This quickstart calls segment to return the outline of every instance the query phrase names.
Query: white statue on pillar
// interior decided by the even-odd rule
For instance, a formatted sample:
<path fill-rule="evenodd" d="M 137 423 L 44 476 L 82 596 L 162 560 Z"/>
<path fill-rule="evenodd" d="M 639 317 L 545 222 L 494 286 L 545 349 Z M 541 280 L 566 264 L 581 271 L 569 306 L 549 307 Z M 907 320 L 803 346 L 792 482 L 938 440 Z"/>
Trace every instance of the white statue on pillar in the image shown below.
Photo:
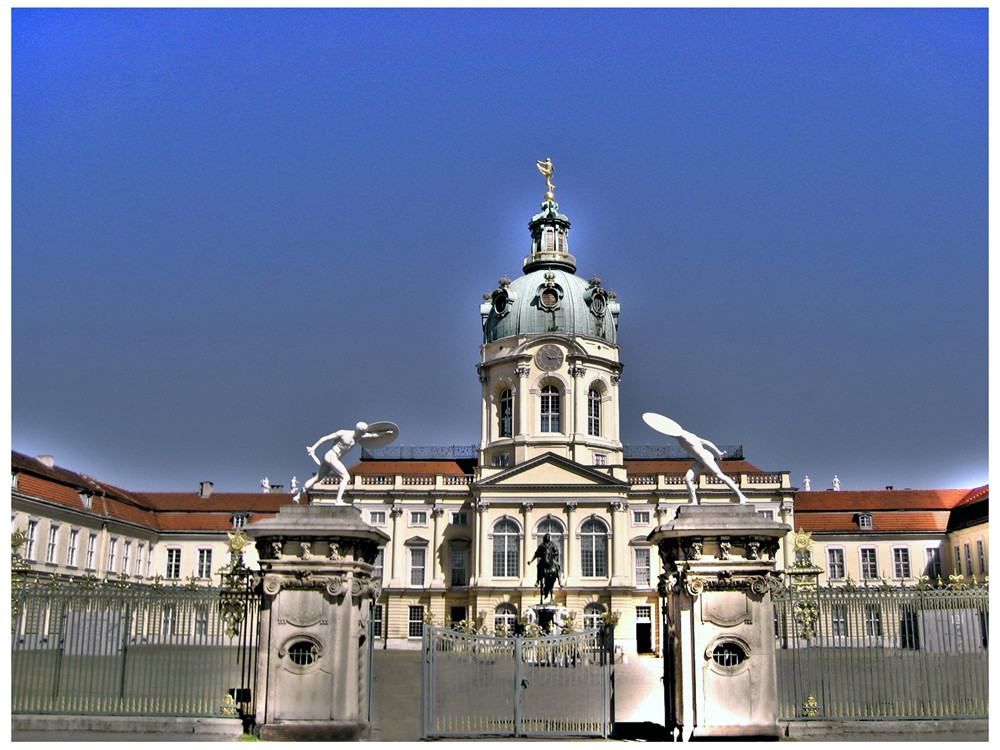
<path fill-rule="evenodd" d="M 681 446 L 695 459 L 695 464 L 685 473 L 684 482 L 688 489 L 692 504 L 699 504 L 695 488 L 694 479 L 705 469 L 736 493 L 740 504 L 745 504 L 747 499 L 733 480 L 723 473 L 709 449 L 721 459 L 724 454 L 719 448 L 709 441 L 701 438 L 685 430 L 676 422 L 664 416 L 654 413 L 645 413 L 642 418 L 653 429 L 676 439 Z"/>
<path fill-rule="evenodd" d="M 293 499 L 297 504 L 301 496 L 333 472 L 341 478 L 335 504 L 348 505 L 342 500 L 349 478 L 349 472 L 340 459 L 359 442 L 371 449 L 385 446 L 392 442 L 398 434 L 398 427 L 390 422 L 378 422 L 370 426 L 366 423 L 358 422 L 354 429 L 344 429 L 322 437 L 314 444 L 306 448 L 307 452 L 320 467 L 316 474 L 305 482 L 300 492 L 296 493 Z M 334 442 L 321 461 L 316 455 L 316 448 L 328 441 Z"/>

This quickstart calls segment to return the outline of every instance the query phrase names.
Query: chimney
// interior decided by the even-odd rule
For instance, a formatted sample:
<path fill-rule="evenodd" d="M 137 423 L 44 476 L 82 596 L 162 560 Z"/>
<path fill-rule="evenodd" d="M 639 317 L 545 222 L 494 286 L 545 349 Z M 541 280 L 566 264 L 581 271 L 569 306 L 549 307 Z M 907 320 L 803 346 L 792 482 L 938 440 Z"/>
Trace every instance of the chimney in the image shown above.
<path fill-rule="evenodd" d="M 885 489 L 888 490 L 893 490 L 893 486 L 886 486 Z"/>
<path fill-rule="evenodd" d="M 50 455 L 38 455 L 37 460 L 41 463 L 50 468 L 54 468 L 54 456 Z"/>
<path fill-rule="evenodd" d="M 211 495 L 213 490 L 214 484 L 213 482 L 206 481 L 200 483 L 199 496 L 202 498 L 209 498 Z"/>
<path fill-rule="evenodd" d="M 283 485 L 270 485 L 269 492 L 273 494 L 284 494 L 284 489 Z"/>

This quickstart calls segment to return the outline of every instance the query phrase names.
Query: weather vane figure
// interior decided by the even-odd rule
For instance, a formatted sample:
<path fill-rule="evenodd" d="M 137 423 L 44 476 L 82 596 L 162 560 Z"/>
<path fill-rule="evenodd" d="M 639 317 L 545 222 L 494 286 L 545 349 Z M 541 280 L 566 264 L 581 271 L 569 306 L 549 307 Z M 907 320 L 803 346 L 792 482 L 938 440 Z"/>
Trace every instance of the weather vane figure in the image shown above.
<path fill-rule="evenodd" d="M 546 177 L 547 191 L 545 196 L 546 200 L 554 200 L 554 185 L 551 180 L 554 171 L 554 167 L 551 159 L 547 158 L 543 161 L 540 160 L 536 162 L 538 170 Z"/>
<path fill-rule="evenodd" d="M 676 439 L 695 461 L 694 465 L 685 473 L 684 482 L 688 489 L 692 504 L 699 504 L 695 488 L 694 479 L 698 476 L 703 468 L 735 492 L 741 504 L 745 504 L 747 499 L 733 480 L 722 472 L 710 450 L 721 459 L 724 454 L 719 448 L 709 441 L 701 438 L 685 430 L 676 422 L 664 416 L 654 413 L 644 413 L 643 420 L 653 429 Z"/>

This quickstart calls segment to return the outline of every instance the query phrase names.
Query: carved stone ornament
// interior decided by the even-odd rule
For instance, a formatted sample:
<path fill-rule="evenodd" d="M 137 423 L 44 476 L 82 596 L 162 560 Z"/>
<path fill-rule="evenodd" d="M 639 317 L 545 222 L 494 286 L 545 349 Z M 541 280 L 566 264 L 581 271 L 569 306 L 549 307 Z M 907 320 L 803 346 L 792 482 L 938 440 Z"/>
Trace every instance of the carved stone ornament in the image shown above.
<path fill-rule="evenodd" d="M 308 560 L 312 558 L 311 543 L 307 541 L 300 542 L 301 548 L 301 553 L 300 557 L 304 560 Z"/>
<path fill-rule="evenodd" d="M 699 541 L 691 542 L 690 551 L 691 559 L 696 560 L 701 560 L 703 553 L 703 543 Z"/>
<path fill-rule="evenodd" d="M 698 577 L 685 577 L 684 582 L 685 587 L 689 595 L 695 597 L 701 594 L 705 589 L 707 581 L 705 579 Z"/>
<path fill-rule="evenodd" d="M 720 543 L 719 548 L 719 560 L 729 560 L 731 551 L 731 543 L 724 541 Z"/>
<path fill-rule="evenodd" d="M 750 590 L 754 593 L 760 595 L 767 593 L 774 594 L 781 590 L 783 586 L 779 578 L 771 576 L 755 576 L 750 579 Z"/>

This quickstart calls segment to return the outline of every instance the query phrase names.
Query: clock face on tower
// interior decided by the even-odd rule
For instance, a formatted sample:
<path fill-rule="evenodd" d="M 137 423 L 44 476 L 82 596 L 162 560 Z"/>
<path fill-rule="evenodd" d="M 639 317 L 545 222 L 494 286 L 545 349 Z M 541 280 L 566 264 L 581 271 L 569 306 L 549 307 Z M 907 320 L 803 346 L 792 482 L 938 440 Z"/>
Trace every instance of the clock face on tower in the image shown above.
<path fill-rule="evenodd" d="M 536 364 L 542 371 L 552 371 L 560 367 L 563 361 L 563 354 L 560 348 L 552 344 L 546 344 L 537 351 L 535 359 Z"/>

